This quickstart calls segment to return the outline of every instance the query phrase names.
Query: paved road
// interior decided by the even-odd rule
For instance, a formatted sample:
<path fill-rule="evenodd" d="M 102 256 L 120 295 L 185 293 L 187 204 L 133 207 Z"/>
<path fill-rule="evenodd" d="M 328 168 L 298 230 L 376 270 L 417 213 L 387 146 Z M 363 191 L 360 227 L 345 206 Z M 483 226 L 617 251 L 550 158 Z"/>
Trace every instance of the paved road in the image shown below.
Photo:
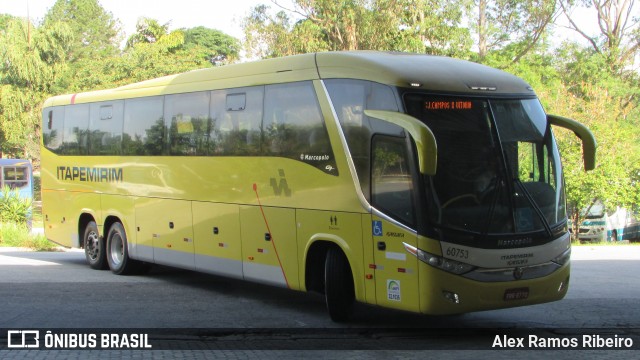
<path fill-rule="evenodd" d="M 153 351 L 154 357 L 173 357 L 176 351 L 189 350 L 189 356 L 262 355 L 261 350 L 270 349 L 273 356 L 297 358 L 293 353 L 279 353 L 277 349 L 294 349 L 323 358 L 341 357 L 336 351 L 347 350 L 350 357 L 372 355 L 364 350 L 379 349 L 384 357 L 410 358 L 417 354 L 410 349 L 491 349 L 498 333 L 513 338 L 535 336 L 542 338 L 580 338 L 595 335 L 606 338 L 634 340 L 633 350 L 640 350 L 640 281 L 635 274 L 640 273 L 640 246 L 592 247 L 581 246 L 573 248 L 571 285 L 567 298 L 558 302 L 527 307 L 475 313 L 458 316 L 431 317 L 387 310 L 363 305 L 358 306 L 354 320 L 347 325 L 330 322 L 321 295 L 303 293 L 168 268 L 157 268 L 145 276 L 116 276 L 107 271 L 96 271 L 88 268 L 81 251 L 39 253 L 0 248 L 0 329 L 56 329 L 63 332 L 75 329 L 119 328 L 128 331 L 151 332 L 154 339 L 170 348 L 167 353 L 157 350 Z M 56 350 L 35 352 L 4 350 L 0 348 L 1 358 L 28 354 L 55 358 L 64 353 Z M 458 353 L 459 357 L 475 358 L 472 351 Z M 613 351 L 610 356 L 628 356 L 626 351 Z M 508 351 L 502 351 L 491 357 L 507 357 Z M 219 351 L 201 353 L 194 349 L 215 349 Z M 124 350 L 107 352 L 115 358 Z M 595 351 L 593 356 L 601 356 L 603 351 Z M 85 350 L 83 357 L 94 353 Z M 315 353 L 319 349 L 333 350 Z"/>

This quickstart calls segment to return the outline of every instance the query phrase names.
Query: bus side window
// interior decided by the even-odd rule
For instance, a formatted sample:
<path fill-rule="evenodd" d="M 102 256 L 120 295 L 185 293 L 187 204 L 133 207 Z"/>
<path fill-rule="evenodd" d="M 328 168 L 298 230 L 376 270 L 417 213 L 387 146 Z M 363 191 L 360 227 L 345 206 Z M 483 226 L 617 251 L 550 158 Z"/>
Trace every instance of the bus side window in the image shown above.
<path fill-rule="evenodd" d="M 325 81 L 329 94 L 347 141 L 363 193 L 368 200 L 371 192 L 370 186 L 371 172 L 371 156 L 370 152 L 372 135 L 386 125 L 381 125 L 364 115 L 364 110 L 380 110 L 399 111 L 394 92 L 389 86 L 369 81 L 348 79 L 330 79 Z"/>
<path fill-rule="evenodd" d="M 122 152 L 122 144 L 124 101 L 120 100 L 119 101 L 95 103 L 91 104 L 89 130 L 90 130 L 89 143 L 89 154 L 94 155 L 120 155 Z"/>
<path fill-rule="evenodd" d="M 159 96 L 145 98 L 131 99 L 125 101 L 124 121 L 123 130 L 123 151 L 124 155 L 162 155 L 164 152 L 164 147 L 166 130 L 164 123 L 163 111 L 164 97 Z"/>
<path fill-rule="evenodd" d="M 68 155 L 86 155 L 88 151 L 89 125 L 89 104 L 78 104 L 74 105 L 66 105 L 65 107 L 63 140 L 62 153 Z"/>
<path fill-rule="evenodd" d="M 167 122 L 166 126 L 169 130 L 168 138 L 169 144 L 169 154 L 181 156 L 190 155 L 196 155 L 200 156 L 207 155 L 207 145 L 210 126 L 209 108 L 210 106 L 210 92 L 197 92 L 193 93 L 171 95 L 165 96 L 165 118 Z"/>
<path fill-rule="evenodd" d="M 375 135 L 372 141 L 372 202 L 373 206 L 406 225 L 415 225 L 414 209 L 413 183 L 409 165 L 407 148 L 405 139 L 391 136 Z"/>
<path fill-rule="evenodd" d="M 330 174 L 335 174 L 336 165 L 328 135 L 323 118 L 312 83 L 307 81 L 294 83 L 271 85 L 267 86 L 265 92 L 265 112 L 263 120 L 264 142 L 263 150 L 265 155 L 281 156 L 302 161 Z"/>
<path fill-rule="evenodd" d="M 209 131 L 210 147 L 209 155 L 248 156 L 261 155 L 261 149 L 263 100 L 264 86 L 211 91 L 211 103 L 209 115 L 212 120 L 212 125 Z"/>
<path fill-rule="evenodd" d="M 42 129 L 43 143 L 46 148 L 53 151 L 57 151 L 61 147 L 64 121 L 64 106 L 57 106 L 44 109 L 43 114 L 43 124 Z"/>

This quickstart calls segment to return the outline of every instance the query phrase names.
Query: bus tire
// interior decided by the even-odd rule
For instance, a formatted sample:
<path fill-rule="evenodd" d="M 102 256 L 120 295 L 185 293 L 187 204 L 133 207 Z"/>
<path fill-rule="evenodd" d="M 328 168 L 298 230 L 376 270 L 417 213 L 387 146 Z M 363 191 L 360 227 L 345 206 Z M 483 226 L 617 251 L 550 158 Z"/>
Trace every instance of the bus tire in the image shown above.
<path fill-rule="evenodd" d="M 108 267 L 105 248 L 105 243 L 104 239 L 100 237 L 96 223 L 94 221 L 90 221 L 84 229 L 83 240 L 83 245 L 86 259 L 90 267 L 97 270 L 106 270 Z"/>
<path fill-rule="evenodd" d="M 328 311 L 332 320 L 336 322 L 343 322 L 348 320 L 352 313 L 355 299 L 354 285 L 351 270 L 347 259 L 345 255 L 339 248 L 331 247 L 327 252 L 325 262 L 325 298 Z"/>
<path fill-rule="evenodd" d="M 107 238 L 106 247 L 107 259 L 109 267 L 114 274 L 119 275 L 128 275 L 134 273 L 137 269 L 138 263 L 129 257 L 128 253 L 127 238 L 123 225 L 117 221 L 110 227 Z"/>

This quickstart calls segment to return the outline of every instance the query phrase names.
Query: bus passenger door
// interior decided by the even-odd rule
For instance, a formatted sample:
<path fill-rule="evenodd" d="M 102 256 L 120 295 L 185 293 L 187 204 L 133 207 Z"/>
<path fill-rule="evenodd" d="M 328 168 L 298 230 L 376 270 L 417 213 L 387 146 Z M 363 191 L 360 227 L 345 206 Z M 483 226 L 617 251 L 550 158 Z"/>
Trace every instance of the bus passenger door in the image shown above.
<path fill-rule="evenodd" d="M 374 208 L 371 218 L 374 263 L 371 267 L 375 269 L 376 298 L 377 304 L 392 308 L 414 311 L 419 311 L 418 259 L 405 249 L 405 244 L 417 247 L 417 233 L 410 229 L 416 222 L 414 187 L 414 181 L 411 171 L 412 167 L 408 155 L 406 139 L 392 136 L 375 135 L 372 141 L 371 201 Z"/>

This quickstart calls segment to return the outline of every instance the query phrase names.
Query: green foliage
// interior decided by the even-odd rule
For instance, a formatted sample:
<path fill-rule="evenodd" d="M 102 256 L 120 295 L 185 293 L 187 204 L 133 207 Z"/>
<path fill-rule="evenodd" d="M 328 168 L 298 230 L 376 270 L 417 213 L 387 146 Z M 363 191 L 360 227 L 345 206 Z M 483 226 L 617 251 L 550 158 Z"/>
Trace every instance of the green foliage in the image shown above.
<path fill-rule="evenodd" d="M 156 43 L 160 38 L 168 33 L 169 23 L 161 24 L 156 20 L 151 18 L 141 17 L 136 24 L 136 32 L 128 38 L 126 45 L 126 49 L 131 48 L 140 43 Z"/>
<path fill-rule="evenodd" d="M 63 73 L 66 67 L 64 59 L 71 38 L 69 26 L 59 22 L 53 22 L 39 28 L 35 28 L 25 20 L 16 18 L 8 21 L 5 31 L 0 33 L 0 92 L 0 151 L 14 157 L 39 158 L 39 149 L 40 105 L 47 96 L 57 78 Z"/>
<path fill-rule="evenodd" d="M 26 225 L 22 224 L 8 223 L 0 222 L 0 247 L 20 247 L 32 249 L 38 251 L 51 251 L 57 248 L 55 244 L 49 241 L 41 234 L 32 234 Z"/>
<path fill-rule="evenodd" d="M 9 23 L 12 22 L 10 21 L 16 18 L 12 16 L 7 14 L 0 14 L 0 31 L 6 31 L 7 28 Z"/>
<path fill-rule="evenodd" d="M 277 57 L 315 51 L 362 50 L 407 51 L 463 57 L 467 57 L 471 44 L 469 31 L 460 26 L 464 13 L 457 3 L 438 0 L 423 0 L 419 1 L 401 0 L 298 0 L 294 2 L 295 9 L 287 11 L 279 11 L 274 15 L 267 5 L 259 5 L 253 8 L 249 16 L 244 19 L 243 26 L 246 38 L 245 47 L 250 55 L 260 57 Z M 292 18 L 300 18 L 296 22 Z"/>
<path fill-rule="evenodd" d="M 20 197 L 18 193 L 5 186 L 2 189 L 0 195 L 0 222 L 9 222 L 19 224 L 27 224 L 28 220 L 30 220 L 31 212 L 32 199 L 25 199 Z"/>
<path fill-rule="evenodd" d="M 112 56 L 118 53 L 118 46 L 120 38 L 119 22 L 95 0 L 57 0 L 51 9 L 45 14 L 44 23 L 45 28 L 53 23 L 62 22 L 69 26 L 74 37 L 67 55 L 68 61 L 75 62 L 84 59 L 94 59 Z"/>
<path fill-rule="evenodd" d="M 598 142 L 596 169 L 585 173 L 582 167 L 581 141 L 572 133 L 564 131 L 555 131 L 564 163 L 568 205 L 574 217 L 572 222 L 576 226 L 582 222 L 581 210 L 588 208 L 597 199 L 601 200 L 608 209 L 618 206 L 630 208 L 639 205 L 640 191 L 638 184 L 638 175 L 640 171 L 640 130 L 638 116 L 640 109 L 638 102 L 638 84 L 632 79 L 619 77 L 608 71 L 606 67 L 600 67 L 603 63 L 602 55 L 587 49 L 583 49 L 575 45 L 568 44 L 558 52 L 555 75 L 559 81 L 555 87 L 545 86 L 540 87 L 538 92 L 549 112 L 573 118 L 587 125 L 593 132 Z"/>
<path fill-rule="evenodd" d="M 87 59 L 77 62 L 72 75 L 65 76 L 66 82 L 58 84 L 68 92 L 77 92 L 116 87 L 136 82 L 205 67 L 212 66 L 209 57 L 203 56 L 204 48 L 199 45 L 186 46 L 186 30 L 168 31 L 168 24 L 160 25 L 155 19 L 141 19 L 138 24 L 138 32 L 129 38 L 125 51 L 121 55 L 98 59 Z"/>
<path fill-rule="evenodd" d="M 475 6 L 478 10 L 475 32 L 478 37 L 478 59 L 483 62 L 485 58 L 495 52 L 509 54 L 508 57 L 500 57 L 503 62 L 503 66 L 512 63 L 517 63 L 519 59 L 537 46 L 539 41 L 544 38 L 547 27 L 552 21 L 557 12 L 555 0 L 475 0 Z"/>
<path fill-rule="evenodd" d="M 569 27 L 582 37 L 589 45 L 590 50 L 602 56 L 607 71 L 621 75 L 629 70 L 628 66 L 633 66 L 637 60 L 637 56 L 640 49 L 640 17 L 638 17 L 638 4 L 634 1 L 593 0 L 589 1 L 561 0 L 557 1 L 569 23 Z M 576 14 L 584 14 L 586 11 L 574 11 L 580 8 L 591 13 L 595 20 L 585 25 L 583 21 L 578 21 Z"/>
<path fill-rule="evenodd" d="M 420 0 L 418 1 L 398 1 L 399 8 L 393 9 L 387 14 L 391 19 L 395 18 L 394 23 L 390 22 L 381 25 L 391 34 L 399 33 L 396 29 L 401 29 L 399 37 L 395 37 L 387 44 L 392 50 L 448 56 L 466 59 L 471 56 L 471 47 L 473 42 L 469 28 L 464 26 L 463 22 L 468 5 L 464 0 L 455 2 L 435 0 Z"/>
<path fill-rule="evenodd" d="M 206 28 L 202 26 L 184 30 L 185 37 L 184 44 L 187 50 L 196 49 L 200 52 L 202 57 L 206 59 L 214 65 L 222 64 L 231 62 L 239 58 L 240 44 L 238 40 L 218 30 Z"/>

